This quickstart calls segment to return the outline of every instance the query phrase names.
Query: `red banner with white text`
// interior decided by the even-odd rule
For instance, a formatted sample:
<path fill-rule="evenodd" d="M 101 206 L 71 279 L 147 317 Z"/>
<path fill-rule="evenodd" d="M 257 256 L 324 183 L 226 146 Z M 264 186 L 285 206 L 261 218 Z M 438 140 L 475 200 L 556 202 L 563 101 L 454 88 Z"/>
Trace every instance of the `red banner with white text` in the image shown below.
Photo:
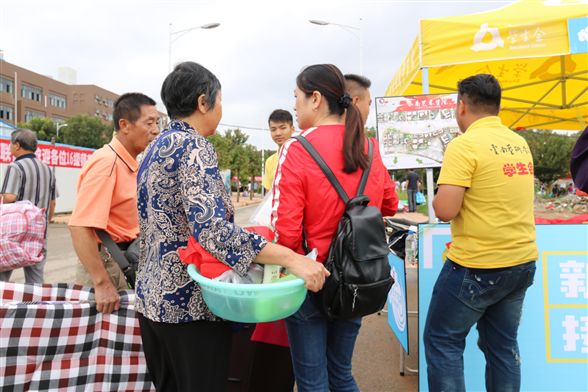
<path fill-rule="evenodd" d="M 75 147 L 73 146 L 44 144 L 39 143 L 37 147 L 36 154 L 37 158 L 39 159 L 49 166 L 63 167 L 66 168 L 81 168 L 92 154 L 95 150 Z M 12 162 L 14 158 L 10 151 L 10 139 L 0 139 L 0 164 L 8 164 Z"/>

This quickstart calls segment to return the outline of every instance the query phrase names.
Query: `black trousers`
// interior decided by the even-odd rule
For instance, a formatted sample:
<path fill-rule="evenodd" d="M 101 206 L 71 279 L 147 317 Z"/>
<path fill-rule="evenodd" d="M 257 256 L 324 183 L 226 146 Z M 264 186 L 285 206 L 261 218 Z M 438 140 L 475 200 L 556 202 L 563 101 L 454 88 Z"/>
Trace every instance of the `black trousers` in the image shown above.
<path fill-rule="evenodd" d="M 231 322 L 198 321 L 174 324 L 154 322 L 138 314 L 143 344 L 148 370 L 156 390 L 164 392 L 188 391 L 209 392 L 221 392 L 226 390 L 232 334 Z"/>
<path fill-rule="evenodd" d="M 249 390 L 251 392 L 292 392 L 294 387 L 294 376 L 291 356 L 289 347 L 285 347 L 259 342 L 254 342 L 254 353 Z"/>

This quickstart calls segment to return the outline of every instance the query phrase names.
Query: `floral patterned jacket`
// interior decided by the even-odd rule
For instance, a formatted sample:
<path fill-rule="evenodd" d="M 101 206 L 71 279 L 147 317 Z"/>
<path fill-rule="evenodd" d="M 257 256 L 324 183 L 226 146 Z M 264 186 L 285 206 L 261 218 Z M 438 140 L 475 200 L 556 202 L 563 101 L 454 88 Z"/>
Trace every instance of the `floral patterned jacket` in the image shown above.
<path fill-rule="evenodd" d="M 194 236 L 201 245 L 214 256 L 242 275 L 246 273 L 250 264 L 267 242 L 261 236 L 245 231 L 233 223 L 234 209 L 219 173 L 217 156 L 212 144 L 203 137 L 187 123 L 180 121 L 173 121 L 148 147 L 138 173 L 138 200 L 141 254 L 137 273 L 136 290 L 137 297 L 136 310 L 147 318 L 156 322 L 179 323 L 197 320 L 219 320 L 208 309 L 202 298 L 199 286 L 189 277 L 186 265 L 181 262 L 178 253 L 178 248 L 185 247 L 190 236 Z"/>

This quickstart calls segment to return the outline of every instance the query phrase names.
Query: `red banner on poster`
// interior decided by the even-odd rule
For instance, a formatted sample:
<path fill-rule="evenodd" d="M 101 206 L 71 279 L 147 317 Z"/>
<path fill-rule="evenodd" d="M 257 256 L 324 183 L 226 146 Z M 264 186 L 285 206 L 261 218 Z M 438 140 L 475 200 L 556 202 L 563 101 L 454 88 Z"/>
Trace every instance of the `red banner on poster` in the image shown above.
<path fill-rule="evenodd" d="M 82 148 L 78 148 L 73 146 L 57 145 L 45 144 L 39 143 L 35 153 L 38 159 L 39 159 L 49 166 L 52 166 L 68 168 L 81 168 L 92 154 L 94 150 Z M 14 158 L 10 151 L 10 141 L 7 139 L 0 139 L 0 164 L 8 164 L 12 162 Z"/>

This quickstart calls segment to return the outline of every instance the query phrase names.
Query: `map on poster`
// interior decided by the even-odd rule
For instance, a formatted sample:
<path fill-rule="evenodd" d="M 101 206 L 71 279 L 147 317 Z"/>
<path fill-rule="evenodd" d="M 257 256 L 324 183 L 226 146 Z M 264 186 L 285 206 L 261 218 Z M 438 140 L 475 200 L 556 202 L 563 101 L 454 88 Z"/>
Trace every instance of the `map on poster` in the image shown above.
<path fill-rule="evenodd" d="M 382 97 L 376 98 L 376 108 L 378 139 L 383 162 L 388 169 L 425 168 L 440 167 L 447 144 L 456 136 L 460 134 L 455 118 L 456 94 L 445 94 L 441 95 L 427 95 L 396 97 Z"/>

